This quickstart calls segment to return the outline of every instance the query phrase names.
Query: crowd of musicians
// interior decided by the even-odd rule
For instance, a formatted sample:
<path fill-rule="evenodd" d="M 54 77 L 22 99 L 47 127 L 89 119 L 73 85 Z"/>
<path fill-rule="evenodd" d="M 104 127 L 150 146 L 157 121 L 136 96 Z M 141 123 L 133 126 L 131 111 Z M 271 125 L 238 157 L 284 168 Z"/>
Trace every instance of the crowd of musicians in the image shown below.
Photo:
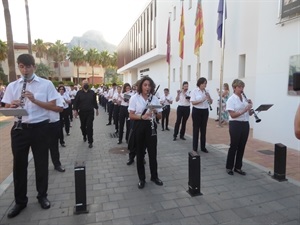
<path fill-rule="evenodd" d="M 213 99 L 206 88 L 207 80 L 203 77 L 198 79 L 196 87 L 190 90 L 188 82 L 183 82 L 181 88 L 173 98 L 168 88 L 164 88 L 161 97 L 158 93 L 159 86 L 148 76 L 142 78 L 134 84 L 127 83 L 118 87 L 114 82 L 110 88 L 102 86 L 97 89 L 89 85 L 86 79 L 79 88 L 74 86 L 66 87 L 62 82 L 56 89 L 53 83 L 35 74 L 35 60 L 30 54 L 21 54 L 17 60 L 18 66 L 22 76 L 16 81 L 10 83 L 5 91 L 2 100 L 6 108 L 24 108 L 29 115 L 17 116 L 11 131 L 11 139 L 14 165 L 13 166 L 15 204 L 8 214 L 9 219 L 16 216 L 27 206 L 27 180 L 28 154 L 31 147 L 35 163 L 36 185 L 38 193 L 37 199 L 43 209 L 48 209 L 51 205 L 47 198 L 48 180 L 48 153 L 49 151 L 55 169 L 63 173 L 65 169 L 61 164 L 59 157 L 59 146 L 66 147 L 64 135 L 71 135 L 72 120 L 79 117 L 82 136 L 84 142 L 88 141 L 88 148 L 93 148 L 93 125 L 94 117 L 99 115 L 99 105 L 103 107 L 108 116 L 107 126 L 114 125 L 115 132 L 118 136 L 118 144 L 127 143 L 130 151 L 127 165 L 131 165 L 136 158 L 137 173 L 139 177 L 138 188 L 143 189 L 146 183 L 145 166 L 145 154 L 149 157 L 150 180 L 161 187 L 164 183 L 159 179 L 157 159 L 157 134 L 158 124 L 161 124 L 161 131 L 169 131 L 169 118 L 171 106 L 175 100 L 178 104 L 177 109 L 177 116 L 173 134 L 173 141 L 177 140 L 178 135 L 181 140 L 185 140 L 186 123 L 191 113 L 193 128 L 192 150 L 197 152 L 199 148 L 203 153 L 208 153 L 206 146 L 206 132 L 209 113 Z M 229 120 L 230 147 L 227 154 L 226 170 L 229 175 L 234 175 L 234 171 L 242 175 L 247 175 L 241 168 L 244 151 L 249 132 L 249 116 L 253 113 L 251 100 L 247 99 L 243 92 L 245 84 L 240 79 L 236 79 L 232 82 L 233 94 L 229 97 L 228 84 L 222 93 L 217 90 L 222 99 L 222 106 L 219 110 L 224 121 Z"/>

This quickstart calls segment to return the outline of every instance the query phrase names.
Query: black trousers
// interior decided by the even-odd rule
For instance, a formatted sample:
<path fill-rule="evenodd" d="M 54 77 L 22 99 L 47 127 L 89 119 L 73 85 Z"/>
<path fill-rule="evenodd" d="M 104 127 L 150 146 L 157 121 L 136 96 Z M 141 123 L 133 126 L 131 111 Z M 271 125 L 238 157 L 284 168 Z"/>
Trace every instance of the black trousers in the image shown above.
<path fill-rule="evenodd" d="M 201 134 L 200 137 L 200 146 L 201 150 L 204 150 L 206 145 L 206 131 L 209 114 L 209 110 L 207 109 L 198 109 L 194 107 L 192 109 L 193 130 L 193 150 L 196 151 L 198 150 L 199 130 Z"/>
<path fill-rule="evenodd" d="M 70 126 L 69 113 L 69 109 L 67 109 L 69 108 L 65 109 L 61 112 L 60 113 L 60 130 L 59 134 L 60 144 L 64 144 L 65 143 L 64 139 L 64 135 L 63 128 L 65 128 L 65 132 L 68 134 L 70 131 Z"/>
<path fill-rule="evenodd" d="M 109 115 L 108 122 L 111 123 L 112 121 L 113 116 L 114 104 L 112 101 L 110 101 L 107 103 L 108 107 L 108 111 Z"/>
<path fill-rule="evenodd" d="M 119 128 L 119 119 L 120 105 L 114 105 L 113 114 L 113 118 L 115 126 L 115 130 L 118 130 Z"/>
<path fill-rule="evenodd" d="M 153 136 L 151 135 L 152 133 L 151 126 L 151 122 L 147 120 L 138 120 L 134 122 L 134 127 L 136 146 L 137 168 L 138 176 L 140 180 L 145 180 L 146 176 L 145 175 L 144 158 L 145 154 L 145 150 L 147 149 L 149 157 L 149 162 L 151 177 L 152 179 L 156 179 L 158 177 L 157 170 L 157 135 Z M 155 125 L 155 130 L 156 128 L 156 123 Z"/>
<path fill-rule="evenodd" d="M 120 106 L 119 119 L 119 142 L 122 142 L 124 130 L 124 124 L 126 124 L 126 131 L 125 140 L 128 141 L 128 139 L 130 128 L 130 121 L 128 119 L 129 115 L 128 110 L 128 106 L 124 106 L 122 105 Z"/>
<path fill-rule="evenodd" d="M 79 112 L 79 116 L 81 124 L 81 129 L 83 137 L 86 137 L 87 135 L 88 143 L 93 143 L 93 128 L 94 114 L 94 110 L 90 110 L 92 111 L 81 111 Z"/>
<path fill-rule="evenodd" d="M 250 126 L 248 121 L 230 121 L 229 124 L 230 143 L 230 147 L 228 151 L 226 166 L 226 169 L 230 169 L 232 170 L 233 168 L 237 169 L 241 169 L 242 167 L 242 162 L 243 156 L 249 133 Z"/>
<path fill-rule="evenodd" d="M 181 123 L 180 137 L 184 137 L 186 128 L 186 123 L 189 117 L 190 113 L 190 106 L 178 106 L 177 109 L 177 116 L 174 131 L 174 137 L 177 137 L 179 130 L 180 125 Z"/>
<path fill-rule="evenodd" d="M 164 110 L 162 112 L 162 122 L 161 120 L 162 124 L 162 129 L 166 128 L 166 129 L 168 128 L 169 120 L 170 109 L 170 105 L 166 105 L 164 108 Z M 165 128 L 164 125 L 164 124 L 166 124 Z M 167 121 L 166 122 L 166 123 L 163 122 Z"/>
<path fill-rule="evenodd" d="M 61 165 L 60 159 L 59 146 L 59 134 L 61 130 L 60 125 L 60 121 L 56 121 L 58 122 L 49 123 L 48 140 L 48 144 L 50 152 L 50 154 L 54 167 L 57 167 Z"/>
<path fill-rule="evenodd" d="M 75 99 L 71 99 L 71 103 L 69 105 L 69 109 L 68 107 L 69 111 L 69 118 L 72 123 L 73 119 L 73 106 Z"/>
<path fill-rule="evenodd" d="M 48 122 L 29 128 L 24 126 L 22 130 L 14 130 L 15 125 L 11 130 L 11 142 L 13 158 L 13 170 L 14 188 L 15 204 L 26 205 L 28 201 L 27 192 L 27 177 L 28 159 L 29 149 L 31 148 L 34 160 L 35 170 L 36 188 L 38 193 L 37 198 L 46 197 L 48 189 L 48 161 L 49 157 L 48 148 L 47 138 L 48 134 Z"/>

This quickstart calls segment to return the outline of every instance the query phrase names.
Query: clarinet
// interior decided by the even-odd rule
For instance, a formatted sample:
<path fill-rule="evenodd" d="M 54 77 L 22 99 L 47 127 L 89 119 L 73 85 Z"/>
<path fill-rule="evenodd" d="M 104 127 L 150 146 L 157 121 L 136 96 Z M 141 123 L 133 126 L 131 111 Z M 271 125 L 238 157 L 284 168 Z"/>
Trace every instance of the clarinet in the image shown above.
<path fill-rule="evenodd" d="M 212 110 L 211 104 L 209 100 L 207 100 L 208 106 L 209 104 L 209 109 Z M 205 88 L 204 91 L 206 95 L 210 93 L 206 92 Z"/>
<path fill-rule="evenodd" d="M 23 83 L 24 81 L 22 88 L 21 95 L 19 101 L 20 99 L 20 105 L 22 109 L 24 105 L 24 101 L 25 97 L 24 97 L 27 81 L 25 77 L 24 78 Z M 22 116 L 18 116 L 18 118 L 17 116 L 18 120 L 14 129 L 15 130 L 20 130 L 24 129 L 22 127 Z"/>
<path fill-rule="evenodd" d="M 155 129 L 155 124 L 153 111 L 152 110 L 151 123 L 151 132 L 152 130 L 151 136 L 156 136 L 157 134 L 157 133 Z M 153 96 L 155 95 L 158 90 L 160 86 L 159 84 L 158 86 L 153 94 L 150 94 L 149 92 L 148 97 L 148 105 L 150 106 L 149 109 L 151 109 L 151 104 Z"/>

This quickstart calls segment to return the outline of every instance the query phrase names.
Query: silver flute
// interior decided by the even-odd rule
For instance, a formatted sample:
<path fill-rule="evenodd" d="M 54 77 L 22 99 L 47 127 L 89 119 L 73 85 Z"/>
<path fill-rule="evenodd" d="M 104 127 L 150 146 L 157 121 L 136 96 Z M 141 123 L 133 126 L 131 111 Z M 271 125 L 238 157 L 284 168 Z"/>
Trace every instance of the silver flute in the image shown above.
<path fill-rule="evenodd" d="M 26 90 L 27 81 L 28 80 L 24 77 L 22 89 L 20 99 L 19 97 L 20 103 L 20 107 L 23 108 L 24 104 L 24 99 L 25 99 L 24 95 Z M 17 116 L 18 120 L 14 129 L 15 130 L 20 130 L 24 129 L 22 127 L 22 116 L 18 116 L 18 118 Z"/>

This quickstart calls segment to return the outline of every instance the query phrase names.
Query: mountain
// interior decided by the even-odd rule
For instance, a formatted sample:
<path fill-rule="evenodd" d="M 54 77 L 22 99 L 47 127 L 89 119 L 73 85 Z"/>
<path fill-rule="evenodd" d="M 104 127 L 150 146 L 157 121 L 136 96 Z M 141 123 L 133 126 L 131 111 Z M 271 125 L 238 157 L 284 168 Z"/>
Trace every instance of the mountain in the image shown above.
<path fill-rule="evenodd" d="M 80 46 L 86 50 L 88 50 L 92 48 L 95 48 L 99 50 L 100 52 L 106 50 L 111 53 L 115 52 L 117 49 L 117 47 L 115 45 L 111 44 L 106 41 L 100 31 L 90 30 L 85 33 L 80 37 L 73 37 L 71 41 L 68 45 L 69 50 L 70 49 L 74 46 Z"/>

